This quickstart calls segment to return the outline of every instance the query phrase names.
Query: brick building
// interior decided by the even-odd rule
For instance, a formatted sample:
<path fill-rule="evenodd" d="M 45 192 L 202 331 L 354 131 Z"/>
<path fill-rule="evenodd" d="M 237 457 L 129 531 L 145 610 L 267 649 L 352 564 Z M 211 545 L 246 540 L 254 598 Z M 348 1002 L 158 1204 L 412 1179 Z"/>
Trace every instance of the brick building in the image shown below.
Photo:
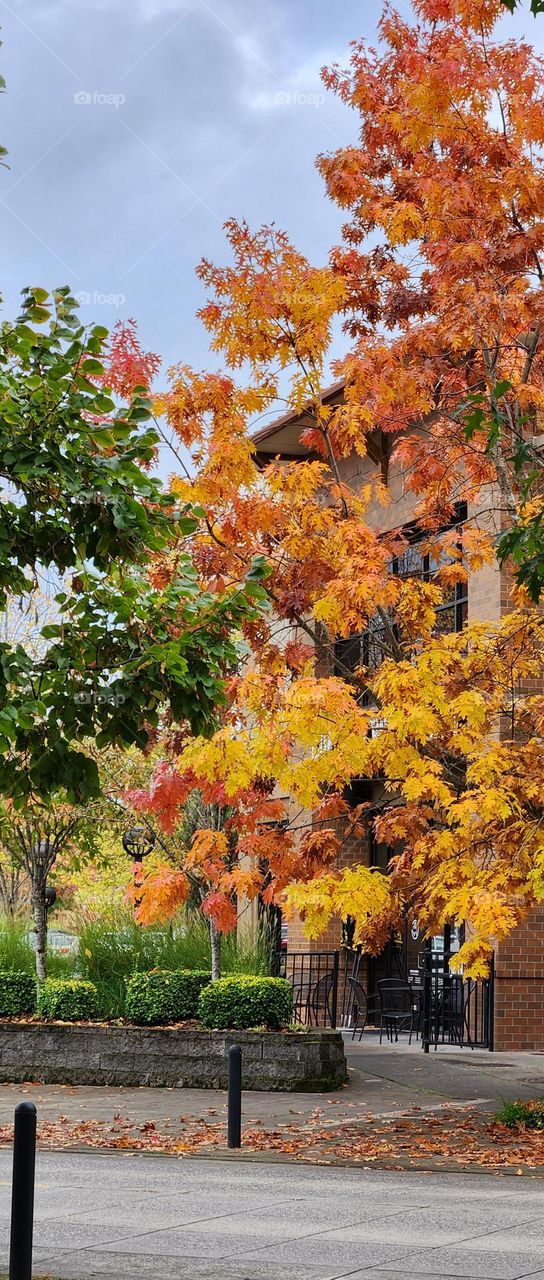
<path fill-rule="evenodd" d="M 544 1050 L 544 905 L 507 939 L 496 946 L 494 972 L 494 1047 L 498 1050 Z M 356 491 L 376 473 L 388 485 L 390 505 L 371 505 L 367 515 L 368 522 L 381 531 L 410 528 L 414 515 L 414 498 L 406 488 L 403 470 L 391 461 L 391 440 L 378 430 L 369 438 L 367 456 L 353 455 L 338 462 L 342 480 Z M 440 610 L 439 626 L 445 631 L 460 630 L 467 620 L 497 621 L 509 606 L 507 574 L 491 564 L 471 574 L 467 584 L 458 584 Z M 417 921 L 407 922 L 404 936 L 392 939 L 380 957 L 364 959 L 362 974 L 368 991 L 375 991 L 382 977 L 415 974 L 420 960 L 422 941 L 419 936 Z M 299 436 L 311 423 L 304 414 L 287 413 L 255 434 L 254 439 L 258 459 L 263 465 L 277 457 L 290 461 L 310 456 Z M 288 950 L 299 952 L 322 951 L 339 947 L 342 941 L 342 921 L 335 922 L 317 942 L 309 942 L 296 921 L 288 924 Z M 363 841 L 355 839 L 343 846 L 342 857 L 346 863 L 365 861 L 370 865 L 387 866 L 388 851 L 370 837 Z M 367 635 L 340 642 L 343 667 L 369 660 L 361 645 L 369 643 Z M 398 565 L 398 572 L 428 572 L 414 540 L 402 557 L 407 562 Z M 354 803 L 375 798 L 376 784 L 355 780 L 351 789 Z M 323 397 L 332 407 L 342 401 L 343 384 L 337 382 Z M 467 509 L 459 511 L 460 524 Z"/>

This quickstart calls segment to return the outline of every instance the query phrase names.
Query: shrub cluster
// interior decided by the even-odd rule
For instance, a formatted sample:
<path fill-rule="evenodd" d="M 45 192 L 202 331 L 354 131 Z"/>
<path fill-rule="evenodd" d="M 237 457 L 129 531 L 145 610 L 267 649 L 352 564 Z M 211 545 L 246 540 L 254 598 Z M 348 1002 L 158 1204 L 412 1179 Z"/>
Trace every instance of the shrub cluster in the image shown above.
<path fill-rule="evenodd" d="M 220 1029 L 237 1028 L 241 1029 L 262 1026 L 272 1029 L 279 1029 L 288 1025 L 292 1017 L 293 997 L 291 984 L 286 979 L 258 976 L 240 975 L 222 979 L 205 988 L 202 992 L 199 1000 L 198 1011 L 201 1022 L 207 1027 Z"/>
<path fill-rule="evenodd" d="M 99 1008 L 96 988 L 92 982 L 82 980 L 49 978 L 44 981 L 40 988 L 38 998 L 38 1011 L 43 1017 L 55 1020 L 68 1021 L 92 1020 L 99 1016 Z"/>
<path fill-rule="evenodd" d="M 37 995 L 35 978 L 24 972 L 5 971 L 0 971 L 0 1016 L 5 1017 L 15 1016 L 35 1012 Z"/>
<path fill-rule="evenodd" d="M 157 970 L 147 973 L 136 973 L 128 980 L 125 1005 L 126 1018 L 135 1023 L 146 1025 L 160 1025 L 195 1018 L 197 1014 L 200 994 L 211 983 L 211 973 L 195 970 Z"/>
<path fill-rule="evenodd" d="M 80 932 L 77 965 L 79 975 L 93 982 L 98 990 L 101 1013 L 108 1018 L 124 1017 L 125 1011 L 126 984 L 134 974 L 160 970 L 180 971 L 185 969 L 204 971 L 209 967 L 209 927 L 201 913 L 186 912 L 173 929 L 160 926 L 147 926 L 143 928 L 135 923 L 128 914 L 87 924 Z M 235 932 L 222 938 L 221 952 L 222 966 L 225 973 L 243 972 L 254 974 L 269 972 L 269 942 L 264 926 L 254 942 L 245 932 L 238 938 Z M 2 952 L 2 935 L 0 930 L 0 969 L 34 970 L 35 956 L 30 947 L 28 964 L 4 962 Z M 48 959 L 48 969 L 53 974 L 51 955 Z"/>

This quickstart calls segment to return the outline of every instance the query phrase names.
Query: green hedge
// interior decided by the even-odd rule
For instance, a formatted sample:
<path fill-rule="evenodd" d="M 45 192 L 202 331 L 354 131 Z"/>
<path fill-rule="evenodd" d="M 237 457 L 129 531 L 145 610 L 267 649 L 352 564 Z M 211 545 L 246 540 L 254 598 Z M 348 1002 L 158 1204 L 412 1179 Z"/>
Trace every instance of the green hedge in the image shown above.
<path fill-rule="evenodd" d="M 200 995 L 198 1011 L 203 1026 L 220 1029 L 265 1026 L 272 1029 L 279 1029 L 288 1025 L 292 1017 L 293 997 L 291 984 L 285 979 L 259 976 L 239 975 L 222 979 L 208 986 Z"/>
<path fill-rule="evenodd" d="M 197 970 L 157 970 L 151 972 L 134 974 L 127 982 L 125 1008 L 126 1018 L 137 1024 L 152 1025 L 159 1025 L 191 1019 L 197 1016 L 199 997 L 204 988 L 211 982 L 211 973 Z"/>
<path fill-rule="evenodd" d="M 40 988 L 38 996 L 38 1011 L 43 1017 L 55 1020 L 70 1021 L 92 1020 L 99 1016 L 99 1010 L 96 986 L 92 982 L 76 979 L 63 979 L 49 978 L 44 981 Z"/>
<path fill-rule="evenodd" d="M 18 1016 L 22 1014 L 35 1012 L 37 995 L 35 978 L 24 972 L 0 971 L 0 1017 Z"/>

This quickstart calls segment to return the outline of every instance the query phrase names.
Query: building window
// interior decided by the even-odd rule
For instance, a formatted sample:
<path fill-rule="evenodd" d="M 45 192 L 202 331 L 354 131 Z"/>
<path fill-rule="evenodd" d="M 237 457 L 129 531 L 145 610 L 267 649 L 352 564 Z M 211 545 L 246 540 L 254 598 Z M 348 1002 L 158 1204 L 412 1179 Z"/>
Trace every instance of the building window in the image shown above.
<path fill-rule="evenodd" d="M 371 671 L 377 670 L 387 651 L 387 635 L 379 617 L 371 620 L 364 632 L 339 641 L 335 644 L 335 673 L 341 675 L 355 671 L 362 666 Z M 468 586 L 466 580 L 444 590 L 444 597 L 436 612 L 436 634 L 443 635 L 462 631 L 468 617 Z M 391 572 L 403 578 L 417 578 L 426 582 L 431 581 L 436 571 L 436 563 L 429 555 L 421 553 L 418 537 L 414 534 L 406 549 L 391 561 Z M 467 515 L 466 504 L 459 504 L 455 524 L 459 529 L 459 542 L 462 542 L 462 524 Z M 412 530 L 406 530 L 406 536 L 410 538 Z"/>

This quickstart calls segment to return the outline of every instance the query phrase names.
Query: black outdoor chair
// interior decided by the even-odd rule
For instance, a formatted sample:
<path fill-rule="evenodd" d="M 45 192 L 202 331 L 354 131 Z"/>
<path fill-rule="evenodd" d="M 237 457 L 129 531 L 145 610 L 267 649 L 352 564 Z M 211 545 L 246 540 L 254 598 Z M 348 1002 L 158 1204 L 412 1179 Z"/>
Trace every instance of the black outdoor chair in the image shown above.
<path fill-rule="evenodd" d="M 332 1017 L 331 998 L 334 982 L 334 975 L 331 970 L 320 977 L 308 994 L 307 1007 L 308 1021 L 317 1026 L 322 1024 L 332 1026 Z"/>
<path fill-rule="evenodd" d="M 459 975 L 452 975 L 449 980 L 448 988 L 444 995 L 444 1019 L 448 1029 L 450 1043 L 454 1043 L 462 1047 L 466 1044 L 472 1049 L 474 1048 L 470 1027 L 470 1006 L 477 986 L 476 981 L 471 979 L 465 980 Z"/>
<path fill-rule="evenodd" d="M 380 1045 L 382 1041 L 384 1028 L 388 1040 L 397 1042 L 399 1032 L 408 1031 L 410 1045 L 414 1028 L 418 1028 L 419 1018 L 419 1011 L 416 996 L 410 983 L 401 982 L 397 979 L 383 979 L 378 984 L 378 988 L 381 1008 Z"/>
<path fill-rule="evenodd" d="M 373 1011 L 371 1007 L 375 1001 L 375 997 L 371 996 L 369 997 L 359 980 L 355 977 L 351 976 L 348 980 L 350 988 L 350 1011 L 353 1022 L 353 1032 L 352 1039 L 354 1039 L 361 1022 L 359 1040 L 361 1040 L 368 1021 L 369 1015 Z"/>
<path fill-rule="evenodd" d="M 291 977 L 291 981 L 293 989 L 293 1018 L 295 1022 L 303 1022 L 307 999 L 307 986 L 301 973 L 295 972 Z"/>

